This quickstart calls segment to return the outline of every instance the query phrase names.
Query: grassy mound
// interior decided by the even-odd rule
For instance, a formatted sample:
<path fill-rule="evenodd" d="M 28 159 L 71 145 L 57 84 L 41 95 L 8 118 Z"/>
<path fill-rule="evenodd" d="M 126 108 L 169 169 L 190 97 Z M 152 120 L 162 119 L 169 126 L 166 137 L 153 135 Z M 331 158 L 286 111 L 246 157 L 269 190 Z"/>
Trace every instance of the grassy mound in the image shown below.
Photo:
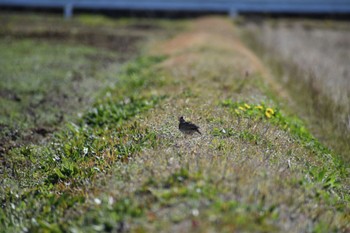
<path fill-rule="evenodd" d="M 1 194 L 3 207 L 0 211 L 0 220 L 7 232 L 23 230 L 34 232 L 232 232 L 236 231 L 259 232 L 336 232 L 349 230 L 349 169 L 334 156 L 332 152 L 315 139 L 300 120 L 285 111 L 278 101 L 278 84 L 272 84 L 260 62 L 237 38 L 231 22 L 220 18 L 203 18 L 192 22 L 189 29 L 168 40 L 154 44 L 148 49 L 148 54 L 128 64 L 120 75 L 120 81 L 106 91 L 76 124 L 69 124 L 55 135 L 51 143 L 45 146 L 24 147 L 11 151 L 11 165 L 5 170 Z M 181 115 L 199 125 L 203 135 L 184 136 L 178 130 L 178 119 Z"/>

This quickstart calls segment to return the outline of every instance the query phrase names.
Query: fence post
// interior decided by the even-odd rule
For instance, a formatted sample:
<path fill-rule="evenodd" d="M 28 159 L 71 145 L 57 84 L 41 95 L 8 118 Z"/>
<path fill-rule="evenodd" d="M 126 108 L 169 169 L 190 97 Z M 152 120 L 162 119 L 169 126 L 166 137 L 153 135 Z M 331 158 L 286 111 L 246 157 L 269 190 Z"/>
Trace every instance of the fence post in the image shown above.
<path fill-rule="evenodd" d="M 64 18 L 66 19 L 70 19 L 73 15 L 73 4 L 71 3 L 67 3 L 64 7 Z"/>
<path fill-rule="evenodd" d="M 231 9 L 230 7 L 228 14 L 229 12 L 229 17 L 232 18 L 236 18 L 238 14 L 238 12 L 236 8 L 231 7 Z"/>

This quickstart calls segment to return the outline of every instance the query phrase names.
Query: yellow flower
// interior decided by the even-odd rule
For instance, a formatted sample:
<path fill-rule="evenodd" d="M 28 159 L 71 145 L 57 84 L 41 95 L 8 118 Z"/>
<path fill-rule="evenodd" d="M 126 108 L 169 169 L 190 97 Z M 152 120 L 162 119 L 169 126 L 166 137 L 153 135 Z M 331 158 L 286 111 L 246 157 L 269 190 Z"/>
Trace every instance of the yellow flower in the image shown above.
<path fill-rule="evenodd" d="M 239 106 L 239 109 L 243 111 L 246 111 L 244 110 L 246 109 L 241 106 Z"/>
<path fill-rule="evenodd" d="M 250 109 L 251 108 L 250 105 L 249 105 L 245 103 L 244 106 L 246 109 Z"/>
<path fill-rule="evenodd" d="M 263 109 L 263 106 L 259 105 L 254 108 L 261 110 Z"/>
<path fill-rule="evenodd" d="M 265 112 L 265 116 L 268 118 L 271 118 L 274 114 L 274 110 L 271 108 L 267 108 Z"/>

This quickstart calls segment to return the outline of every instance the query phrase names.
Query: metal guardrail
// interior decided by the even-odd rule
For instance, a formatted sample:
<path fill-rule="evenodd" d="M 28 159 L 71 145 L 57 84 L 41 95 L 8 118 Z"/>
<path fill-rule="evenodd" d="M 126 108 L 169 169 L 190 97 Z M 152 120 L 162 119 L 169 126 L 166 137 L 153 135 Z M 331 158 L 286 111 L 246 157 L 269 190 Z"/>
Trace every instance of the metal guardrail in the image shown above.
<path fill-rule="evenodd" d="M 0 0 L 0 6 L 15 7 L 55 8 L 63 8 L 66 19 L 72 17 L 74 9 L 88 9 L 111 10 L 149 10 L 172 11 L 197 11 L 226 12 L 233 16 L 239 13 L 249 12 L 260 13 L 346 13 L 350 13 L 350 0 Z"/>

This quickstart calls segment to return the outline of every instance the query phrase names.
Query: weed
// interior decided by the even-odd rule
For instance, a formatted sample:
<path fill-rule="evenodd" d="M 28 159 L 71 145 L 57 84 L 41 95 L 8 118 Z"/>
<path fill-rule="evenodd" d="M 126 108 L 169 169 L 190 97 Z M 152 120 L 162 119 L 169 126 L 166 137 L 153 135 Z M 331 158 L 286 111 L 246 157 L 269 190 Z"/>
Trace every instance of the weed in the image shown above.
<path fill-rule="evenodd" d="M 139 98 L 132 96 L 124 100 L 119 103 L 115 104 L 116 103 L 110 102 L 105 104 L 99 105 L 88 112 L 84 117 L 84 121 L 89 125 L 95 127 L 102 127 L 107 125 L 114 126 L 123 123 L 123 121 L 127 120 L 132 117 L 154 107 L 159 101 L 162 97 L 153 96 L 150 98 L 145 98 L 143 97 Z"/>

